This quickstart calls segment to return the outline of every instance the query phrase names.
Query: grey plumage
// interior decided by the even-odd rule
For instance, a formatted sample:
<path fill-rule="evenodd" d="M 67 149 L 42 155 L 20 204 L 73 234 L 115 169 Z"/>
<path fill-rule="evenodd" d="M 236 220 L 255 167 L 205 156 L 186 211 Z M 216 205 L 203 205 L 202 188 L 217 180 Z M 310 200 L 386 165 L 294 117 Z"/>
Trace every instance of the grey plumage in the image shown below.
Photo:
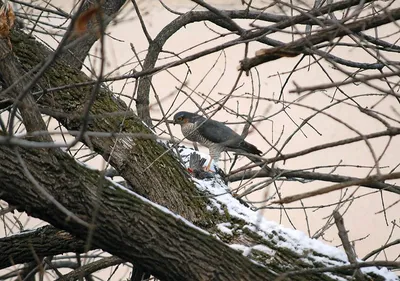
<path fill-rule="evenodd" d="M 212 172 L 206 171 L 203 168 L 204 164 L 206 163 L 206 159 L 201 157 L 198 153 L 194 152 L 190 154 L 189 159 L 189 168 L 194 177 L 199 179 L 212 178 L 215 176 Z"/>
<path fill-rule="evenodd" d="M 209 148 L 210 155 L 215 162 L 218 163 L 220 155 L 223 151 L 232 151 L 240 153 L 247 153 L 259 155 L 262 153 L 255 146 L 243 140 L 245 139 L 223 123 L 188 112 L 182 111 L 175 114 L 174 119 L 174 124 L 180 124 L 182 133 L 187 139 L 201 144 Z"/>

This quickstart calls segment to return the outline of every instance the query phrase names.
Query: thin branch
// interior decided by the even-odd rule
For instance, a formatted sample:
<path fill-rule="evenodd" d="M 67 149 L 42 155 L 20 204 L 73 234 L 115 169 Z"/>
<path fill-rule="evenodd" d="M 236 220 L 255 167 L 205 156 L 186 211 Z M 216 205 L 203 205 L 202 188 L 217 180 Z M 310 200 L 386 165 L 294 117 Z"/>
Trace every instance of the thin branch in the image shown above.
<path fill-rule="evenodd" d="M 400 244 L 400 239 L 397 239 L 393 241 L 374 250 L 363 257 L 362 260 L 366 260 L 373 256 L 373 255 L 378 254 L 382 251 L 392 246 Z"/>
<path fill-rule="evenodd" d="M 343 217 L 339 214 L 339 212 L 335 210 L 333 213 L 333 218 L 334 216 L 335 223 L 338 229 L 338 234 L 342 242 L 343 247 L 350 263 L 354 265 L 355 265 L 359 262 L 357 262 L 357 257 L 353 248 L 350 243 L 347 233 L 347 230 L 345 229 Z M 362 281 L 366 280 L 365 279 L 360 269 L 356 269 L 355 274 L 356 280 Z"/>
<path fill-rule="evenodd" d="M 55 280 L 58 281 L 72 281 L 80 279 L 97 271 L 113 266 L 123 263 L 124 263 L 124 260 L 120 258 L 115 256 L 111 256 L 84 265 L 72 271 L 67 274 L 65 274 L 61 277 Z"/>
<path fill-rule="evenodd" d="M 363 180 L 359 178 L 333 174 L 319 173 L 315 172 L 281 169 L 273 168 L 273 174 L 290 179 L 299 179 L 310 180 L 323 181 L 343 183 L 351 181 Z M 253 171 L 248 170 L 230 175 L 226 178 L 229 182 L 233 182 L 248 179 L 267 177 L 271 177 L 271 173 L 262 170 L 258 171 Z M 359 184 L 362 186 L 380 190 L 383 190 L 397 194 L 400 194 L 400 186 L 390 184 L 378 181 L 372 181 Z"/>
<path fill-rule="evenodd" d="M 382 181 L 392 179 L 396 179 L 400 178 L 400 172 L 395 173 L 382 175 L 377 175 L 369 176 L 365 178 L 337 184 L 323 188 L 317 190 L 296 195 L 286 197 L 280 200 L 275 201 L 271 203 L 278 204 L 286 204 L 290 203 L 307 198 L 313 197 L 313 196 L 325 194 L 330 192 L 352 186 L 358 186 L 369 182 Z"/>
<path fill-rule="evenodd" d="M 301 54 L 313 54 L 312 47 L 325 41 L 329 41 L 335 38 L 340 37 L 359 32 L 390 23 L 396 20 L 400 19 L 400 8 L 387 11 L 382 14 L 373 16 L 350 23 L 336 26 L 331 26 L 313 34 L 279 47 L 268 49 L 262 49 L 257 52 L 255 57 L 241 61 L 239 69 L 246 71 L 249 71 L 252 67 L 287 56 L 291 57 Z"/>
<path fill-rule="evenodd" d="M 336 272 L 346 270 L 351 270 L 356 269 L 373 266 L 383 266 L 393 268 L 400 268 L 400 262 L 386 261 L 375 261 L 371 262 L 362 262 L 355 264 L 339 266 L 328 267 L 322 268 L 307 269 L 294 271 L 290 271 L 286 273 L 279 276 L 275 281 L 280 281 L 287 280 L 286 278 L 290 276 L 297 275 L 301 275 L 310 273 L 331 272 Z"/>

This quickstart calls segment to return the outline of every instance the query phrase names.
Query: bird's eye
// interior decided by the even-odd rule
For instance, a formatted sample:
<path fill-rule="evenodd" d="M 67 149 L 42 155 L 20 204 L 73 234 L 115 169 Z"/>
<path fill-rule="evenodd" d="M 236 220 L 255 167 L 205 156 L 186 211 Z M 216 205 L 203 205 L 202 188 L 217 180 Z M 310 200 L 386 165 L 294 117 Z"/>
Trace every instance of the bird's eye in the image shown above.
<path fill-rule="evenodd" d="M 177 119 L 178 121 L 182 121 L 183 119 L 182 115 L 181 117 L 178 117 Z"/>

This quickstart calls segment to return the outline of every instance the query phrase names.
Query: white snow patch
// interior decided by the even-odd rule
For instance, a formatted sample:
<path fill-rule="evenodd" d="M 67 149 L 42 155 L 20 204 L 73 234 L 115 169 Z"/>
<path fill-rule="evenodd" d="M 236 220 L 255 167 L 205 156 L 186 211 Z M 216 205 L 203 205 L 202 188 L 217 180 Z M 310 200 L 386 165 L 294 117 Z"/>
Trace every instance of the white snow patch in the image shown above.
<path fill-rule="evenodd" d="M 219 213 L 219 214 L 223 215 L 224 213 L 224 211 L 222 206 L 217 200 L 211 199 L 210 198 L 210 202 L 212 206 L 207 206 L 210 207 L 212 209 L 217 209 Z"/>
<path fill-rule="evenodd" d="M 229 223 L 221 223 L 217 225 L 217 227 L 220 231 L 221 232 L 228 235 L 232 236 L 233 235 L 233 231 L 228 227 L 231 227 L 231 224 Z"/>
<path fill-rule="evenodd" d="M 171 149 L 169 144 L 169 141 L 165 140 L 161 138 L 156 138 L 156 142 L 160 144 L 161 145 L 166 148 L 170 148 L 170 149 L 173 150 L 173 149 Z"/>
<path fill-rule="evenodd" d="M 227 192 L 228 188 L 219 177 L 202 180 L 192 178 L 200 190 L 210 193 L 214 196 L 212 203 L 214 207 L 219 204 L 222 211 L 224 205 L 227 209 L 230 215 L 247 222 L 246 227 L 252 230 L 265 239 L 271 241 L 270 234 L 279 247 L 284 247 L 289 249 L 304 257 L 309 257 L 328 266 L 342 265 L 349 264 L 346 254 L 342 250 L 326 244 L 318 240 L 309 238 L 306 234 L 300 231 L 286 228 L 272 221 L 269 221 L 263 217 L 261 213 L 253 211 L 241 203 Z M 387 280 L 399 280 L 397 276 L 392 272 L 385 268 L 379 269 L 375 267 L 362 268 L 364 273 L 372 272 L 382 276 Z M 234 244 L 229 247 L 242 251 L 244 255 L 250 253 L 251 248 L 243 245 Z M 187 159 L 187 163 L 191 153 L 195 152 L 194 150 L 180 147 L 179 150 L 183 158 Z M 208 155 L 196 151 L 202 157 L 208 159 Z M 319 253 L 316 256 L 313 252 Z"/>
<path fill-rule="evenodd" d="M 381 276 L 384 276 L 386 281 L 398 281 L 399 279 L 399 277 L 392 272 L 388 270 L 388 269 L 384 267 L 380 268 L 374 267 L 364 267 L 366 268 L 361 268 L 361 270 L 364 274 L 365 273 L 371 272 Z"/>
<path fill-rule="evenodd" d="M 313 260 L 320 263 L 329 264 L 329 266 L 340 266 L 348 264 L 346 263 L 348 262 L 333 260 L 334 259 L 329 259 L 325 257 L 313 255 Z M 325 255 L 327 255 L 327 254 L 323 252 L 319 252 Z"/>
<path fill-rule="evenodd" d="M 246 256 L 249 254 L 250 250 L 250 248 L 244 245 L 240 244 L 231 244 L 228 246 L 235 250 L 242 252 L 243 255 Z"/>
<path fill-rule="evenodd" d="M 252 246 L 252 249 L 265 253 L 270 256 L 274 256 L 276 252 L 276 251 L 264 245 L 260 244 Z"/>
<path fill-rule="evenodd" d="M 154 134 L 156 134 L 155 130 L 154 130 L 150 127 L 142 120 L 142 124 L 147 128 Z"/>
<path fill-rule="evenodd" d="M 13 233 L 10 235 L 6 236 L 7 238 L 19 236 L 24 235 L 31 233 L 35 233 L 39 228 L 35 228 L 37 229 L 27 229 L 21 230 L 21 231 L 17 233 Z M 43 227 L 42 225 L 40 228 Z"/>
<path fill-rule="evenodd" d="M 207 205 L 206 208 L 206 210 L 210 212 L 214 210 L 213 209 L 211 206 Z"/>

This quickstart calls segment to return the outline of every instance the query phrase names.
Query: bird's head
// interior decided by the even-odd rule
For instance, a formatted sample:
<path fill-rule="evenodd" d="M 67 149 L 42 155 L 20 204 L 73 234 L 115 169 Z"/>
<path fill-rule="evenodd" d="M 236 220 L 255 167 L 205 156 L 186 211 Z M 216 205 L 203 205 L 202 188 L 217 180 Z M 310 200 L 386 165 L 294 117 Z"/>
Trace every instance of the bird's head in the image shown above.
<path fill-rule="evenodd" d="M 179 112 L 174 115 L 173 122 L 174 124 L 178 124 L 182 125 L 188 123 L 195 123 L 200 116 L 196 114 L 184 111 L 180 111 L 182 112 Z"/>

